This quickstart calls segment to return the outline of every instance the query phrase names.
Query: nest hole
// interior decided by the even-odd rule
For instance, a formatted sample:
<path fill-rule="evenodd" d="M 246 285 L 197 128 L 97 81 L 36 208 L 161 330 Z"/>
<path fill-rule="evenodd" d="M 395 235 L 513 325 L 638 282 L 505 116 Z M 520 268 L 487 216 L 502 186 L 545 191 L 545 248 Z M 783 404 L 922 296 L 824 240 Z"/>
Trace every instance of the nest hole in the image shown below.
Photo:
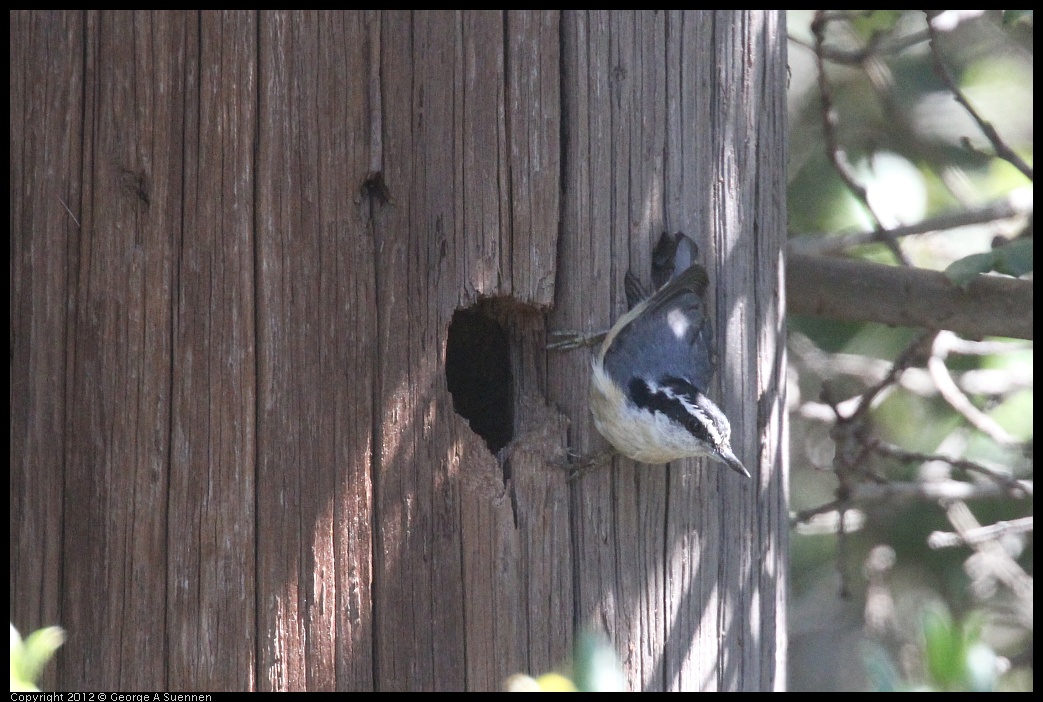
<path fill-rule="evenodd" d="M 446 356 L 446 378 L 455 411 L 469 422 L 471 429 L 483 439 L 494 456 L 513 439 L 512 395 L 513 389 L 508 331 L 490 314 L 490 303 L 480 302 L 475 305 L 455 312 L 448 329 Z"/>

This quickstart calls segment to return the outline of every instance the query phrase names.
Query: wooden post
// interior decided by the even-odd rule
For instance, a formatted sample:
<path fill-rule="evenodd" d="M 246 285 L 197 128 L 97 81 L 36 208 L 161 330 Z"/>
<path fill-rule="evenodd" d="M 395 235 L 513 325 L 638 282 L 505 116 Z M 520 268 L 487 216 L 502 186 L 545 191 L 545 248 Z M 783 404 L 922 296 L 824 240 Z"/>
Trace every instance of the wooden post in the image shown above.
<path fill-rule="evenodd" d="M 734 448 L 755 476 L 747 482 L 715 463 L 687 461 L 663 469 L 622 460 L 577 484 L 572 501 L 578 626 L 609 631 L 621 656 L 632 689 L 775 689 L 784 685 L 786 512 L 782 390 L 784 362 L 781 252 L 784 240 L 785 33 L 780 13 L 725 12 L 567 13 L 563 23 L 564 204 L 556 307 L 550 325 L 557 328 L 604 329 L 626 309 L 622 278 L 629 267 L 648 284 L 652 246 L 662 231 L 685 231 L 699 243 L 716 296 L 717 398 L 732 420 Z M 551 362 L 550 394 L 574 421 L 571 442 L 583 452 L 604 448 L 585 411 L 589 358 L 578 354 Z"/>
<path fill-rule="evenodd" d="M 85 690 L 496 689 L 513 672 L 542 673 L 564 663 L 579 629 L 605 630 L 619 650 L 631 689 L 774 689 L 783 685 L 786 526 L 781 274 L 784 213 L 785 35 L 781 14 L 752 12 L 369 12 L 20 12 L 12 15 L 11 619 L 23 632 L 55 622 L 70 632 L 44 687 Z M 589 353 L 548 354 L 546 329 L 604 327 L 623 310 L 622 280 L 628 266 L 647 279 L 651 246 L 661 231 L 681 229 L 697 238 L 713 278 L 721 371 L 714 392 L 732 418 L 736 450 L 755 476 L 747 482 L 715 465 L 636 466 L 624 461 L 573 484 L 553 462 L 566 450 L 601 447 L 586 406 Z"/>

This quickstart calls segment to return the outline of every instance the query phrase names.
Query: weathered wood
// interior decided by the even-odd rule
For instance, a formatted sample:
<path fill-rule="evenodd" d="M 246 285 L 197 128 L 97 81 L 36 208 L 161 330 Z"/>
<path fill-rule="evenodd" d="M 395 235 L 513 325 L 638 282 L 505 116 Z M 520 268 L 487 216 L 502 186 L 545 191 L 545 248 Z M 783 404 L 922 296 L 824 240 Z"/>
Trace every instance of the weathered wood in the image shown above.
<path fill-rule="evenodd" d="M 373 246 L 366 219 L 369 205 L 359 192 L 369 166 L 368 133 L 367 32 L 362 14 L 286 12 L 261 14 L 257 152 L 258 402 L 258 583 L 259 689 L 372 689 L 372 622 L 370 611 L 372 489 L 370 474 L 374 376 L 375 328 Z"/>
<path fill-rule="evenodd" d="M 510 253 L 503 265 L 510 266 L 510 287 L 505 290 L 521 302 L 546 307 L 553 303 L 556 257 L 548 258 L 559 231 L 561 174 L 560 124 L 560 16 L 558 12 L 511 11 L 507 13 L 504 28 L 506 39 L 507 138 L 509 151 Z"/>
<path fill-rule="evenodd" d="M 623 276 L 628 266 L 647 274 L 652 241 L 662 229 L 662 206 L 665 100 L 661 87 L 665 81 L 664 42 L 665 14 L 594 12 L 567 14 L 563 23 L 563 59 L 566 162 L 564 216 L 557 305 L 549 323 L 552 328 L 605 329 L 621 310 Z M 579 480 L 572 493 L 578 628 L 605 632 L 613 638 L 631 688 L 662 688 L 651 676 L 670 614 L 662 608 L 664 539 L 667 477 L 664 469 L 615 464 Z M 590 426 L 588 404 L 589 354 L 577 353 L 551 361 L 550 397 L 561 402 L 573 422 L 573 448 L 586 453 L 603 447 L 602 440 Z"/>
<path fill-rule="evenodd" d="M 253 688 L 256 684 L 257 627 L 256 554 L 257 533 L 256 413 L 257 401 L 256 372 L 254 190 L 256 176 L 253 153 L 256 129 L 257 17 L 250 12 L 209 12 L 188 16 L 179 70 L 184 72 L 183 84 L 170 85 L 185 94 L 183 141 L 174 145 L 184 154 L 183 173 L 170 173 L 170 182 L 184 193 L 184 210 L 174 252 L 173 322 L 171 452 L 169 471 L 169 512 L 167 572 L 168 689 L 184 690 Z"/>
<path fill-rule="evenodd" d="M 679 229 L 696 236 L 715 281 L 720 393 L 733 424 L 733 444 L 748 466 L 758 466 L 754 482 L 743 482 L 717 465 L 690 461 L 665 469 L 616 460 L 612 469 L 585 478 L 575 491 L 573 520 L 579 626 L 608 631 L 614 639 L 632 687 L 647 689 L 769 689 L 783 685 L 782 652 L 774 645 L 784 630 L 780 580 L 785 554 L 784 466 L 777 437 L 781 433 L 780 254 L 783 239 L 781 138 L 784 122 L 783 32 L 778 15 L 726 11 L 717 13 L 567 13 L 563 25 L 565 193 L 558 299 L 551 327 L 603 329 L 624 309 L 623 276 L 628 267 L 647 279 L 652 244 L 661 231 Z M 551 361 L 551 393 L 573 419 L 573 445 L 586 452 L 604 445 L 586 419 L 586 358 L 564 357 Z"/>
<path fill-rule="evenodd" d="M 62 624 L 71 633 L 63 652 L 63 683 L 78 689 L 156 689 L 168 685 L 167 570 L 170 540 L 186 537 L 184 526 L 168 522 L 171 402 L 172 312 L 174 253 L 183 214 L 182 170 L 183 78 L 185 15 L 128 14 L 88 12 L 85 31 L 83 194 L 75 279 L 66 298 L 74 314 L 68 349 L 69 443 L 65 489 L 66 522 L 62 568 Z"/>
<path fill-rule="evenodd" d="M 559 568 L 525 560 L 533 550 L 560 548 L 567 514 L 558 509 L 548 521 L 540 511 L 528 518 L 514 513 L 518 487 L 461 418 L 455 414 L 444 381 L 446 329 L 454 311 L 482 296 L 512 295 L 517 304 L 547 303 L 557 234 L 557 132 L 544 126 L 557 124 L 555 13 L 537 14 L 520 21 L 506 46 L 503 13 L 442 13 L 411 15 L 393 13 L 383 16 L 381 73 L 384 134 L 382 161 L 392 202 L 375 213 L 378 280 L 382 414 L 377 423 L 383 453 L 375 463 L 379 550 L 374 574 L 378 688 L 488 689 L 498 687 L 507 674 L 564 654 L 564 636 L 552 643 L 530 640 L 529 611 L 568 623 L 572 604 L 554 594 L 528 603 L 534 577 Z M 529 485 L 537 510 L 545 505 L 549 476 L 541 462 L 539 476 Z M 526 337 L 530 355 L 539 342 L 531 321 L 509 330 L 517 342 Z M 526 415 L 521 403 L 533 401 L 527 393 L 517 391 L 515 416 Z M 534 124 L 527 119 L 533 109 L 540 110 L 541 121 Z M 536 435 L 548 425 L 542 415 Z M 515 157 L 523 144 L 536 144 Z M 543 625 L 530 630 L 541 636 Z"/>
<path fill-rule="evenodd" d="M 391 203 L 373 213 L 373 230 L 377 271 L 377 376 L 374 477 L 376 511 L 374 569 L 375 684 L 378 689 L 463 689 L 465 682 L 459 508 L 459 459 L 445 430 L 453 412 L 444 386 L 440 350 L 444 348 L 443 330 L 457 301 L 460 257 L 457 248 L 464 227 L 457 211 L 463 196 L 459 163 L 460 137 L 452 118 L 463 99 L 459 78 L 459 20 L 453 13 L 391 13 L 381 16 L 381 75 L 384 135 L 382 160 Z"/>
<path fill-rule="evenodd" d="M 566 660 L 577 627 L 605 630 L 614 638 L 633 689 L 754 689 L 780 686 L 785 518 L 780 279 L 784 49 L 779 15 L 751 13 L 368 12 L 327 13 L 17 13 L 12 16 L 11 618 L 23 630 L 57 622 L 70 631 L 53 682 L 60 689 L 496 689 L 510 672 L 545 672 Z M 663 228 L 694 233 L 714 276 L 723 364 L 719 380 L 741 458 L 760 469 L 748 484 L 710 464 L 649 468 L 623 462 L 574 484 L 553 463 L 565 450 L 599 446 L 586 407 L 589 355 L 546 353 L 546 328 L 603 328 L 623 307 L 623 272 L 648 273 L 651 243 Z M 510 347 L 512 440 L 495 455 L 454 408 L 446 373 L 447 334 L 454 312 L 477 305 L 478 313 L 500 325 Z"/>
<path fill-rule="evenodd" d="M 74 285 L 80 233 L 79 217 L 82 187 L 83 91 L 83 13 L 17 11 L 10 14 L 10 293 L 10 617 L 24 635 L 42 626 L 61 623 L 62 536 L 66 521 L 64 486 L 70 438 L 68 432 L 67 362 L 73 310 L 67 303 L 70 286 Z M 51 690 L 57 682 L 56 667 L 50 666 L 42 683 Z"/>

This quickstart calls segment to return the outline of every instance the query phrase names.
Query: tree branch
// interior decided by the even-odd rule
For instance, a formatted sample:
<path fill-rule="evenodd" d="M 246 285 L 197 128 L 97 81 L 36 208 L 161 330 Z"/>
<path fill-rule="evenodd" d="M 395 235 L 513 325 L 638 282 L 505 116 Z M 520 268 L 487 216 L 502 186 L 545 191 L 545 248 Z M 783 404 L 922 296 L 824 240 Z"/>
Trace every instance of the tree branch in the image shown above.
<path fill-rule="evenodd" d="M 938 36 L 934 21 L 935 14 L 928 11 L 927 26 L 930 37 L 929 45 L 934 65 L 935 71 L 953 94 L 955 100 L 962 106 L 977 124 L 986 137 L 992 144 L 997 156 L 1009 162 L 1025 175 L 1029 180 L 1033 180 L 1033 169 L 1012 149 L 1005 142 L 1000 136 L 991 123 L 982 118 L 969 102 L 956 83 L 951 73 L 943 62 L 938 45 Z"/>
<path fill-rule="evenodd" d="M 841 234 L 804 234 L 790 238 L 788 246 L 790 252 L 808 254 L 821 254 L 838 253 L 852 247 L 877 242 L 884 238 L 895 239 L 906 236 L 924 234 L 967 226 L 983 224 L 1027 214 L 1031 211 L 1031 207 L 1020 206 L 1011 199 L 997 201 L 978 207 L 945 214 L 923 220 L 914 224 L 870 231 Z"/>
<path fill-rule="evenodd" d="M 864 186 L 856 180 L 847 161 L 846 153 L 840 146 L 836 135 L 837 117 L 833 103 L 831 86 L 826 74 L 823 57 L 825 36 L 825 28 L 830 19 L 824 11 L 818 10 L 811 24 L 811 30 L 815 38 L 815 52 L 819 87 L 822 106 L 822 121 L 827 154 L 836 171 L 852 193 L 863 205 L 879 228 L 881 224 L 868 199 L 868 194 Z"/>
<path fill-rule="evenodd" d="M 969 337 L 992 335 L 1026 339 L 1033 339 L 1033 281 L 994 276 L 978 275 L 965 290 L 953 285 L 944 274 L 927 270 L 791 253 L 787 258 L 786 293 L 790 312 L 858 321 L 871 321 L 885 324 L 950 330 Z"/>
<path fill-rule="evenodd" d="M 965 562 L 964 568 L 971 580 L 971 590 L 986 594 L 992 590 L 991 581 L 996 580 L 1002 582 L 1010 588 L 1020 602 L 1016 612 L 1022 624 L 1031 629 L 1033 625 L 1033 580 L 996 539 L 990 539 L 982 542 L 968 541 L 977 552 Z M 958 534 L 966 540 L 969 534 L 982 528 L 967 505 L 961 500 L 957 499 L 950 502 L 946 507 L 946 515 Z"/>
<path fill-rule="evenodd" d="M 933 549 L 946 548 L 967 545 L 971 545 L 1001 538 L 1008 534 L 1025 534 L 1033 531 L 1033 516 L 1006 521 L 1000 521 L 990 525 L 967 529 L 962 533 L 937 531 L 930 533 L 927 544 Z"/>
<path fill-rule="evenodd" d="M 818 515 L 850 510 L 868 504 L 897 500 L 935 502 L 942 500 L 962 500 L 993 499 L 999 497 L 1009 497 L 1011 493 L 1000 484 L 985 481 L 976 483 L 946 479 L 918 482 L 861 483 L 853 485 L 844 499 L 838 499 L 796 513 L 791 516 L 791 524 L 795 525 L 809 520 Z M 1024 495 L 1032 495 L 1033 481 L 1020 480 L 1017 487 Z M 844 523 L 845 528 L 850 528 L 850 524 Z"/>
<path fill-rule="evenodd" d="M 874 438 L 868 442 L 868 446 L 878 453 L 906 462 L 918 462 L 923 463 L 935 461 L 946 463 L 960 470 L 984 476 L 1010 491 L 1013 497 L 1029 496 L 1023 482 L 984 465 L 965 459 L 951 457 L 939 454 L 928 454 L 906 450 Z"/>
<path fill-rule="evenodd" d="M 932 347 L 932 353 L 926 365 L 936 386 L 944 399 L 971 424 L 999 444 L 1005 446 L 1014 446 L 1020 444 L 994 420 L 975 406 L 971 401 L 958 387 L 945 363 L 951 346 L 950 341 L 958 339 L 953 333 L 945 331 L 938 334 Z"/>

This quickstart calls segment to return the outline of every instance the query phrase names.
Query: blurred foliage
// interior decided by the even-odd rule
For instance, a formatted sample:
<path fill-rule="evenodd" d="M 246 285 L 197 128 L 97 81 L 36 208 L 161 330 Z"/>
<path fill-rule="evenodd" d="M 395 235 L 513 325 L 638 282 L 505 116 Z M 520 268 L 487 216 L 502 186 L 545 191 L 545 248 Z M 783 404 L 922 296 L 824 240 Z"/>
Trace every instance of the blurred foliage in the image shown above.
<path fill-rule="evenodd" d="M 38 692 L 37 682 L 44 667 L 64 641 L 64 631 L 55 625 L 32 632 L 24 641 L 12 623 L 10 629 L 11 685 L 11 692 Z"/>
<path fill-rule="evenodd" d="M 1002 157 L 938 74 L 923 11 L 828 11 L 822 45 L 833 134 L 827 135 L 811 11 L 789 11 L 790 123 L 788 191 L 790 235 L 830 236 L 902 225 L 1004 201 L 1028 215 L 902 238 L 898 243 L 911 265 L 945 272 L 959 285 L 986 271 L 1021 277 L 1032 274 L 1031 180 Z M 910 689 L 916 679 L 931 689 L 1031 688 L 1032 633 L 1011 614 L 1019 605 L 1002 586 L 988 597 L 972 590 L 967 568 L 973 548 L 929 549 L 926 538 L 932 531 L 953 531 L 942 505 L 928 501 L 890 499 L 860 507 L 858 522 L 841 544 L 834 532 L 798 529 L 792 538 L 791 689 Z M 945 364 L 974 404 L 1023 445 L 1002 445 L 974 428 L 935 389 L 902 382 L 877 399 L 870 414 L 873 435 L 910 451 L 958 455 L 999 467 L 1017 478 L 1032 479 L 1032 349 L 980 354 L 951 353 Z M 835 501 L 837 484 L 831 469 L 835 447 L 831 424 L 813 411 L 827 388 L 831 397 L 854 397 L 883 377 L 873 364 L 891 363 L 921 331 L 849 321 L 790 316 L 791 334 L 808 340 L 832 358 L 863 359 L 861 372 L 834 362 L 824 369 L 807 363 L 791 348 L 791 499 L 794 512 Z M 1013 152 L 1033 163 L 1033 16 L 1031 11 L 952 11 L 936 19 L 938 56 L 967 100 Z M 869 626 L 873 586 L 862 573 L 862 565 L 877 544 L 888 544 L 895 551 L 895 563 L 884 579 L 892 609 L 883 628 Z M 982 481 L 946 467 L 867 457 L 867 472 L 889 482 L 931 479 L 931 471 L 949 469 L 946 477 L 976 483 Z M 982 525 L 1031 515 L 1031 501 L 996 497 L 969 504 Z M 845 252 L 861 259 L 896 264 L 895 254 L 884 244 L 874 242 Z M 1031 533 L 1010 547 L 1013 558 L 1031 575 Z M 866 190 L 866 201 L 852 191 L 833 165 L 830 142 L 853 179 Z M 995 672 L 1008 657 L 1009 670 L 1000 681 L 972 671 L 979 664 Z M 841 580 L 850 587 L 850 600 L 840 599 Z M 923 361 L 910 369 L 927 377 Z"/>
<path fill-rule="evenodd" d="M 579 634 L 576 642 L 572 662 L 564 672 L 551 672 L 535 678 L 524 674 L 513 675 L 505 682 L 505 689 L 510 692 L 614 692 L 625 691 L 625 683 L 621 665 L 618 657 L 610 642 L 602 636 L 589 632 Z"/>
<path fill-rule="evenodd" d="M 928 606 L 923 611 L 920 621 L 922 639 L 916 651 L 922 682 L 910 683 L 905 679 L 882 646 L 868 643 L 863 649 L 863 658 L 872 689 L 879 691 L 918 691 L 991 692 L 997 689 L 999 667 L 996 655 L 981 639 L 982 629 L 979 615 L 973 613 L 961 622 L 954 622 L 944 607 Z"/>
<path fill-rule="evenodd" d="M 1033 239 L 1027 238 L 1013 241 L 997 247 L 986 253 L 972 254 L 953 262 L 946 268 L 945 273 L 956 285 L 966 286 L 978 274 L 993 271 L 1017 277 L 1033 271 Z"/>
<path fill-rule="evenodd" d="M 997 667 L 994 653 L 981 641 L 981 625 L 976 616 L 971 616 L 961 623 L 954 623 L 946 611 L 936 608 L 925 609 L 922 619 L 926 672 L 929 682 L 935 689 L 961 691 L 994 691 L 997 680 Z"/>

